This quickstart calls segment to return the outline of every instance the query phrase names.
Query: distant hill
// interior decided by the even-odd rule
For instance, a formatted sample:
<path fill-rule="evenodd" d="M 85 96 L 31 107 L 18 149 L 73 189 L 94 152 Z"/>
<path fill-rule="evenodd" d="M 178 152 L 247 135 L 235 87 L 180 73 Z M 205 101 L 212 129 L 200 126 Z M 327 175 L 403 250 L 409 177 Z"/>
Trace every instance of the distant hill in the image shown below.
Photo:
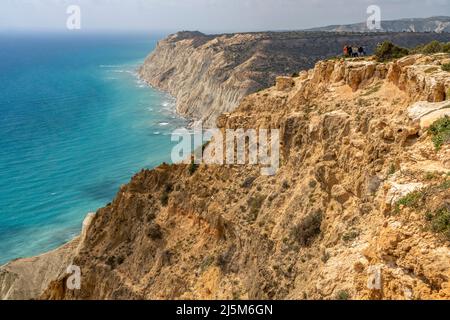
<path fill-rule="evenodd" d="M 422 18 L 412 18 L 396 20 L 384 21 L 381 22 L 381 30 L 376 30 L 382 32 L 433 32 L 437 33 L 450 32 L 450 17 L 446 16 L 436 16 L 438 17 Z M 361 22 L 361 23 L 342 25 L 333 25 L 309 29 L 307 31 L 317 31 L 340 32 L 365 32 L 369 31 L 366 22 Z"/>

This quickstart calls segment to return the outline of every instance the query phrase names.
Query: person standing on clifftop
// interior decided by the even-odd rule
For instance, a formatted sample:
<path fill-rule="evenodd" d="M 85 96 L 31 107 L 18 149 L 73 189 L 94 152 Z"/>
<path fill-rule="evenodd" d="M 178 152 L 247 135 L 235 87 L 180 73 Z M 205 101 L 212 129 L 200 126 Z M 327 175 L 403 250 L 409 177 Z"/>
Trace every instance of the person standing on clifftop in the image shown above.
<path fill-rule="evenodd" d="M 346 44 L 343 49 L 344 57 L 347 57 L 349 55 L 348 50 L 349 48 Z"/>
<path fill-rule="evenodd" d="M 366 54 L 365 50 L 363 49 L 365 48 L 361 46 L 358 48 L 358 52 L 360 56 L 365 56 Z"/>

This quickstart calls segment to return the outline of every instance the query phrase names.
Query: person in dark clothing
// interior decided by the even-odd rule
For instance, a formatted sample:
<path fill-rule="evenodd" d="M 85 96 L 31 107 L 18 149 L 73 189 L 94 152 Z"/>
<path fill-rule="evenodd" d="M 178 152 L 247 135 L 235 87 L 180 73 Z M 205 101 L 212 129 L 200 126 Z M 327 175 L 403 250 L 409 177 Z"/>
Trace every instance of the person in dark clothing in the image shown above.
<path fill-rule="evenodd" d="M 353 55 L 353 49 L 350 45 L 348 48 L 348 54 L 351 58 Z"/>
<path fill-rule="evenodd" d="M 365 48 L 361 46 L 358 48 L 358 52 L 360 56 L 365 56 L 366 54 L 365 50 L 363 49 Z"/>

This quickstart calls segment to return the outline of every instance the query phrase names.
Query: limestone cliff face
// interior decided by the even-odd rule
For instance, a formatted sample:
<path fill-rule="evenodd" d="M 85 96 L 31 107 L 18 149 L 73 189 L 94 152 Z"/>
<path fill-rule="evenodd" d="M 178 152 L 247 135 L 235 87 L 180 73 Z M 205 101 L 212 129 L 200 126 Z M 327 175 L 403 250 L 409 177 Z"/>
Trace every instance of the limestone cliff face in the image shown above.
<path fill-rule="evenodd" d="M 66 274 L 68 267 L 72 265 L 72 260 L 80 251 L 83 247 L 87 234 L 87 230 L 94 216 L 93 214 L 89 214 L 84 221 L 81 235 L 59 248 L 50 252 L 35 257 L 18 259 L 0 267 L 0 300 L 31 300 L 38 299 L 48 287 L 52 281 Z"/>
<path fill-rule="evenodd" d="M 323 61 L 294 78 L 280 77 L 276 86 L 245 97 L 236 111 L 220 116 L 217 121 L 218 128 L 278 128 L 281 132 L 281 168 L 274 177 L 261 176 L 259 168 L 251 165 L 220 166 L 202 165 L 196 170 L 190 170 L 188 165 L 163 165 L 154 170 L 143 170 L 124 186 L 110 205 L 98 211 L 87 231 L 83 246 L 72 262 L 82 268 L 82 290 L 66 290 L 64 275 L 52 282 L 41 298 L 48 299 L 398 299 L 450 299 L 450 239 L 440 215 L 450 208 L 450 144 L 445 144 L 438 151 L 433 145 L 428 127 L 430 122 L 450 113 L 447 102 L 450 92 L 449 73 L 441 70 L 440 65 L 449 62 L 449 55 L 422 56 L 417 54 L 384 65 L 368 59 Z"/>
<path fill-rule="evenodd" d="M 414 33 L 377 33 L 355 34 L 320 32 L 277 32 L 230 34 L 209 36 L 198 32 L 180 32 L 160 41 L 156 49 L 146 60 L 139 72 L 142 79 L 153 86 L 168 92 L 177 98 L 177 111 L 182 115 L 197 120 L 203 120 L 207 126 L 214 126 L 216 118 L 222 113 L 234 111 L 244 96 L 274 85 L 276 76 L 292 74 L 313 67 L 317 61 L 340 54 L 344 45 L 351 44 L 364 45 L 369 53 L 379 43 L 387 39 L 406 47 L 413 47 L 419 44 L 427 43 L 433 39 L 450 42 L 450 34 L 437 35 Z"/>

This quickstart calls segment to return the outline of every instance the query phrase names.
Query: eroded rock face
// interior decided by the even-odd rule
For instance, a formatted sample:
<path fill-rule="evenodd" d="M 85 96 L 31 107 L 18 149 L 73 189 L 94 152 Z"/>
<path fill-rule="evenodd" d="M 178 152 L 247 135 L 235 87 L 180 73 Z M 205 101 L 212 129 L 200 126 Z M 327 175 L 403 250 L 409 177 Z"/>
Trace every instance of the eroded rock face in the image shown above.
<path fill-rule="evenodd" d="M 413 60 L 379 64 L 372 61 L 330 61 L 318 63 L 314 69 L 288 80 L 295 83 L 288 91 L 273 87 L 244 98 L 237 110 L 221 116 L 217 121 L 220 128 L 279 128 L 281 133 L 281 167 L 275 176 L 261 176 L 258 166 L 201 166 L 194 172 L 186 165 L 163 165 L 154 170 L 143 170 L 124 186 L 110 205 L 98 211 L 88 230 L 83 247 L 72 261 L 83 269 L 82 288 L 78 291 L 67 290 L 65 275 L 52 282 L 41 298 L 50 299 L 334 299 L 343 292 L 352 299 L 450 299 L 450 252 L 448 239 L 432 231 L 427 213 L 450 207 L 449 171 L 446 167 L 450 147 L 446 144 L 437 152 L 429 137 L 409 115 L 409 107 L 428 94 L 432 87 L 421 84 L 433 82 L 440 74 L 424 73 L 425 78 L 413 77 L 406 81 L 407 74 L 418 74 L 429 61 L 416 56 Z M 410 191 L 423 192 L 422 196 L 401 205 L 396 202 Z"/>
<path fill-rule="evenodd" d="M 38 299 L 51 282 L 55 279 L 64 274 L 69 266 L 79 244 L 79 238 L 54 251 L 35 257 L 13 261 L 0 268 L 0 300 L 25 300 Z"/>
<path fill-rule="evenodd" d="M 215 126 L 215 121 L 220 114 L 232 111 L 237 108 L 243 97 L 273 85 L 277 76 L 288 76 L 310 68 L 319 60 L 342 54 L 342 48 L 350 43 L 363 43 L 369 53 L 382 41 L 390 40 L 401 46 L 412 47 L 432 41 L 430 40 L 450 41 L 450 34 L 392 33 L 375 33 L 359 34 L 308 32 L 282 32 L 246 33 L 219 35 L 207 35 L 197 32 L 180 32 L 160 41 L 156 49 L 146 60 L 138 74 L 150 85 L 168 92 L 177 99 L 177 110 L 181 115 L 197 120 L 202 120 L 208 126 Z M 363 79 L 368 79 L 373 75 L 384 77 L 385 70 L 382 66 L 367 62 L 361 62 L 352 69 L 341 69 L 341 73 L 335 72 L 336 77 L 345 77 L 351 80 L 351 86 L 355 91 Z M 430 98 L 436 100 L 442 95 L 441 88 L 437 88 Z"/>
<path fill-rule="evenodd" d="M 89 213 L 83 221 L 81 235 L 77 237 L 68 243 L 52 251 L 36 257 L 18 259 L 0 267 L 0 300 L 38 300 L 50 283 L 59 277 L 65 276 L 68 274 L 68 268 L 72 266 L 73 258 L 80 253 L 84 247 L 90 226 L 95 216 L 95 213 Z M 72 269 L 69 269 L 71 273 Z"/>

